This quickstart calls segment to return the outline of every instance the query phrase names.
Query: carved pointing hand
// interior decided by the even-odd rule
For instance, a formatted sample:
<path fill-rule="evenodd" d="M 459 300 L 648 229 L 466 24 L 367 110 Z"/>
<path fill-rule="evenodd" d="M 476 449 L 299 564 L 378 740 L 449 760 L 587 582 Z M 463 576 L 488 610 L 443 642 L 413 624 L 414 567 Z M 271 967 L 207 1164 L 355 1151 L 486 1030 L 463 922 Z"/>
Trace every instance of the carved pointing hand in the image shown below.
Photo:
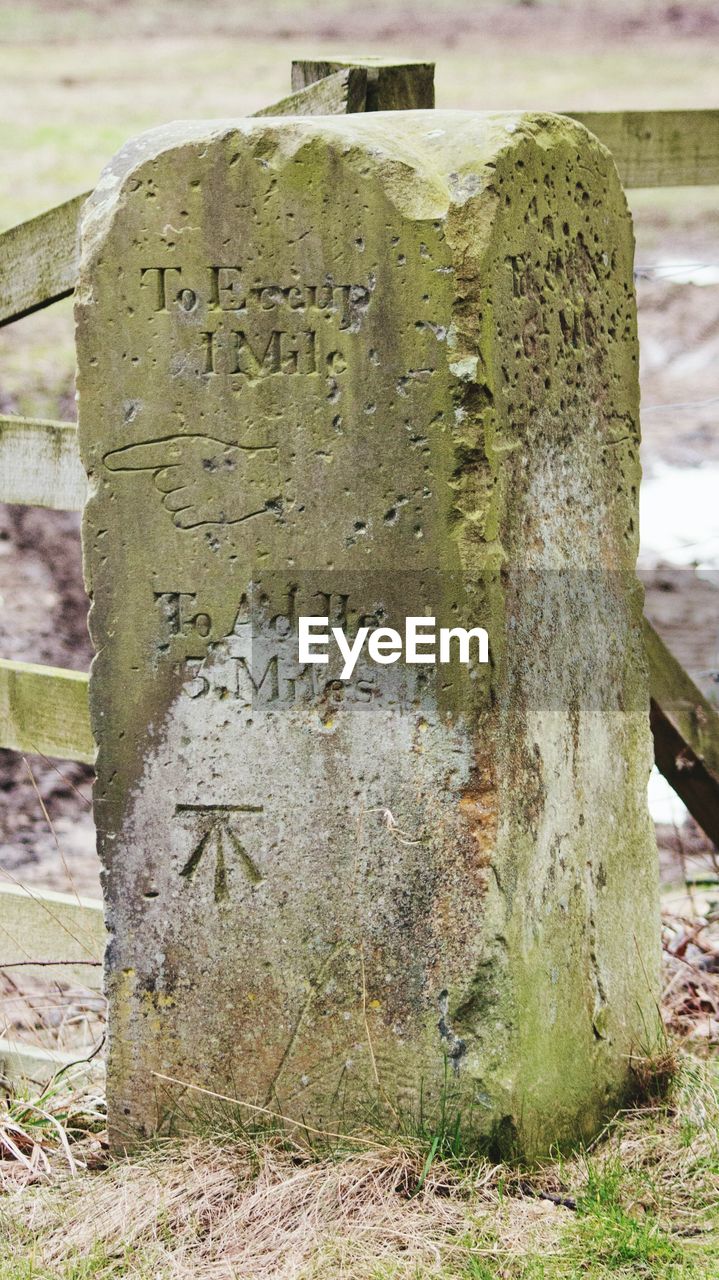
<path fill-rule="evenodd" d="M 276 446 L 235 446 L 208 435 L 178 435 L 116 449 L 105 455 L 104 462 L 109 470 L 119 472 L 153 472 L 153 484 L 161 495 L 162 506 L 171 513 L 176 528 L 187 529 L 207 524 L 225 524 L 238 523 L 269 511 L 277 511 L 280 501 L 276 471 L 278 451 Z"/>

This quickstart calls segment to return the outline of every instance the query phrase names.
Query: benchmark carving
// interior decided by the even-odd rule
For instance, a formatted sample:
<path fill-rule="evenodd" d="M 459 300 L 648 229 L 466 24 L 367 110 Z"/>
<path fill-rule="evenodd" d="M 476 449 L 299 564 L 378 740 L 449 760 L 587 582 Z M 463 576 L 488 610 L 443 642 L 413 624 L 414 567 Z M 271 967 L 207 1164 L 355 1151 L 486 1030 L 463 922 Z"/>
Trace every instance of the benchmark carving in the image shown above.
<path fill-rule="evenodd" d="M 263 812 L 263 806 L 236 804 L 221 805 L 177 804 L 176 814 L 189 814 L 210 820 L 208 825 L 203 824 L 202 833 L 190 856 L 180 871 L 180 875 L 191 881 L 206 854 L 214 854 L 214 900 L 219 902 L 229 898 L 229 892 L 226 853 L 233 853 L 253 888 L 263 880 L 261 873 L 230 825 L 230 815 L 237 813 L 259 814 Z"/>

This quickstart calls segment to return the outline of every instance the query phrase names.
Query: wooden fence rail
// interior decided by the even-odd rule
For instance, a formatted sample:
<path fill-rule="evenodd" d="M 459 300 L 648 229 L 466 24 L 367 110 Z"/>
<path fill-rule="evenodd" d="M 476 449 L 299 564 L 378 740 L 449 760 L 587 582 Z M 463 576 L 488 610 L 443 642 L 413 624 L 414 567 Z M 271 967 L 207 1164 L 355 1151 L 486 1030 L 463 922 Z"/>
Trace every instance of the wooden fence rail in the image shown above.
<path fill-rule="evenodd" d="M 567 113 L 584 125 L 611 151 L 620 177 L 625 188 L 719 185 L 719 110 L 683 110 Z"/>
<path fill-rule="evenodd" d="M 89 193 L 84 192 L 61 205 L 7 231 L 0 236 L 0 327 L 70 295 L 74 289 L 77 277 L 79 260 L 78 241 L 81 209 Z"/>
<path fill-rule="evenodd" d="M 87 479 L 79 457 L 75 423 L 37 420 L 0 416 L 0 501 L 70 511 L 82 510 L 87 493 Z"/>
<path fill-rule="evenodd" d="M 695 685 L 686 671 L 671 653 L 649 622 L 645 620 L 645 637 L 650 669 L 651 705 L 650 718 L 654 741 L 655 761 L 660 771 L 684 803 L 696 821 L 714 843 L 719 847 L 719 716 L 716 710 Z"/>
<path fill-rule="evenodd" d="M 64 992 L 76 990 L 83 996 L 102 993 L 102 961 L 106 938 L 102 902 L 44 890 L 37 892 L 28 887 L 0 885 L 0 972 L 13 981 L 19 992 L 31 990 L 33 982 L 41 981 L 44 988 L 59 988 Z M 49 1049 L 6 1034 L 0 1037 L 0 1082 L 5 1085 L 26 1079 L 42 1084 L 71 1063 L 87 1055 L 87 1048 L 71 1052 Z"/>
<path fill-rule="evenodd" d="M 47 1049 L 30 1043 L 2 1036 L 0 1040 L 0 1082 L 5 1089 L 14 1083 L 24 1086 L 30 1081 L 38 1085 L 44 1085 L 54 1076 L 77 1060 L 78 1054 Z"/>
<path fill-rule="evenodd" d="M 85 673 L 4 659 L 0 659 L 0 746 L 18 751 L 89 763 L 94 762 L 95 750 L 90 727 L 88 700 L 88 677 Z"/>
<path fill-rule="evenodd" d="M 36 892 L 28 886 L 0 885 L 0 944 L 2 948 L 2 971 L 14 972 L 19 979 L 60 978 L 63 982 L 95 992 L 102 991 L 101 961 L 105 942 L 105 931 L 102 902 L 44 890 Z"/>

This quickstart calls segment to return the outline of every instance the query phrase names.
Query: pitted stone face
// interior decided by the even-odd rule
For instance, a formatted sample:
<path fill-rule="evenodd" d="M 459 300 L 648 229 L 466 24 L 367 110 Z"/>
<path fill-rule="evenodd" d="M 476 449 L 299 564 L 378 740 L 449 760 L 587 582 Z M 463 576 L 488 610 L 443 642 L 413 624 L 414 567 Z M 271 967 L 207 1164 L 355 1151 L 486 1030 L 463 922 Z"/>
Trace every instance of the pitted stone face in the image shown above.
<path fill-rule="evenodd" d="M 92 486 L 83 533 L 96 650 L 90 699 L 99 752 L 95 805 L 110 930 L 107 971 L 111 1023 L 108 1090 L 114 1144 L 191 1124 L 193 1094 L 161 1077 L 209 1088 L 333 1131 L 457 1105 L 488 1149 L 533 1152 L 592 1131 L 627 1086 L 627 1055 L 651 1022 L 657 962 L 653 860 L 644 793 L 650 756 L 638 597 L 627 581 L 636 553 L 638 414 L 631 225 L 611 160 L 583 129 L 559 118 L 415 112 L 352 118 L 174 126 L 131 143 L 103 178 L 85 217 L 83 264 L 77 304 L 81 448 Z M 442 625 L 488 627 L 492 668 L 371 664 L 364 655 L 351 677 L 297 660 L 298 616 L 325 617 L 351 639 L 363 625 L 401 628 L 407 616 L 432 615 Z"/>

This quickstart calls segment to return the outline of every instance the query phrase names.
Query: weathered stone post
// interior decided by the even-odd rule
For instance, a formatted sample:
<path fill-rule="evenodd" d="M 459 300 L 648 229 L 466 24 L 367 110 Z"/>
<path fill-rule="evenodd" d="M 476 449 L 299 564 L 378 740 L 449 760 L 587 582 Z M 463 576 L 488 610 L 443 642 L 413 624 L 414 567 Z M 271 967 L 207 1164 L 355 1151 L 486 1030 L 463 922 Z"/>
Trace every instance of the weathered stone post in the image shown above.
<path fill-rule="evenodd" d="M 444 1096 L 490 1153 L 535 1152 L 591 1134 L 630 1087 L 630 1055 L 648 1050 L 656 1025 L 658 938 L 655 857 L 644 795 L 651 757 L 639 594 L 633 585 L 639 476 L 637 359 L 630 218 L 610 156 L 583 128 L 559 117 L 413 111 L 341 118 L 182 124 L 148 134 L 128 146 L 105 174 L 87 212 L 77 309 L 81 451 L 91 483 L 83 536 L 96 656 L 91 679 L 92 720 L 99 750 L 95 806 L 108 916 L 109 1107 L 115 1145 L 192 1124 L 194 1083 L 332 1131 L 432 1116 Z M 345 682 L 333 655 L 326 666 L 298 661 L 298 617 L 324 617 L 352 641 L 362 625 L 403 628 L 407 615 L 489 631 L 491 666 L 361 662 Z"/>

